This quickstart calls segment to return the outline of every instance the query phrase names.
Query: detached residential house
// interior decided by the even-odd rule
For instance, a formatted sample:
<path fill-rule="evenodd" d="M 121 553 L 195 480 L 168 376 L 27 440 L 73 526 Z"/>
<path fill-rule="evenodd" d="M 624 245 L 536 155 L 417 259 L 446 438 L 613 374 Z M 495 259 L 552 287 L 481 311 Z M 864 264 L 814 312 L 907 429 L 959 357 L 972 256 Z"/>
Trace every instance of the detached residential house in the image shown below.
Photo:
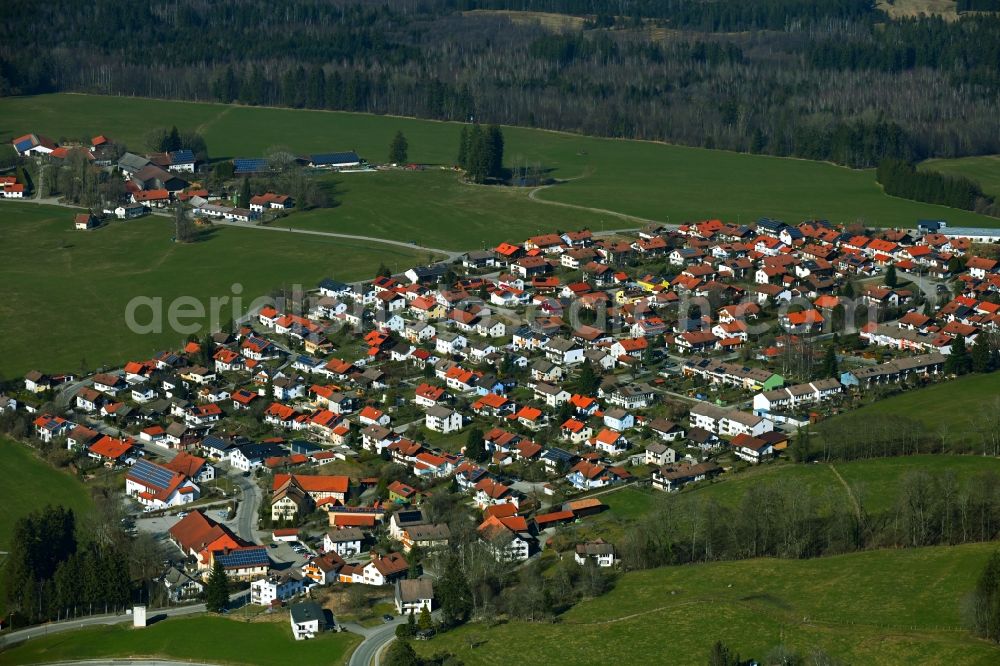
<path fill-rule="evenodd" d="M 328 553 L 332 552 L 342 557 L 351 557 L 360 553 L 365 538 L 362 530 L 356 527 L 346 527 L 327 532 L 323 540 L 324 551 Z"/>
<path fill-rule="evenodd" d="M 686 464 L 664 466 L 652 473 L 651 478 L 651 484 L 653 488 L 666 492 L 679 491 L 684 485 L 716 476 L 723 469 L 713 462 L 707 462 L 694 465 Z"/>
<path fill-rule="evenodd" d="M 407 615 L 420 614 L 425 608 L 429 613 L 433 607 L 434 592 L 432 579 L 424 578 L 412 580 L 406 579 L 397 581 L 395 585 L 395 603 L 397 615 Z"/>
<path fill-rule="evenodd" d="M 285 601 L 302 593 L 304 589 L 302 576 L 298 571 L 294 570 L 288 574 L 282 574 L 253 581 L 250 586 L 250 603 L 262 606 L 269 606 L 275 601 Z"/>
<path fill-rule="evenodd" d="M 312 601 L 293 604 L 290 609 L 290 623 L 295 640 L 312 639 L 319 635 L 327 626 L 324 609 L 317 603 Z"/>
<path fill-rule="evenodd" d="M 769 442 L 759 438 L 744 434 L 738 434 L 732 441 L 733 452 L 742 459 L 753 464 L 758 463 L 774 454 L 774 450 L 773 445 Z"/>
<path fill-rule="evenodd" d="M 662 443 L 654 443 L 647 445 L 645 451 L 644 462 L 649 465 L 660 467 L 665 465 L 674 463 L 676 460 L 676 451 Z"/>
<path fill-rule="evenodd" d="M 595 541 L 582 543 L 576 545 L 574 555 L 574 561 L 581 566 L 586 565 L 589 561 L 593 562 L 596 566 L 604 568 L 613 566 L 615 562 L 615 550 L 613 545 L 605 542 L 601 538 Z"/>
<path fill-rule="evenodd" d="M 135 499 L 148 510 L 160 510 L 190 503 L 200 498 L 200 489 L 189 477 L 171 469 L 140 458 L 127 473 L 125 487 L 126 493 Z"/>
<path fill-rule="evenodd" d="M 458 412 L 450 409 L 441 405 L 435 405 L 427 410 L 425 417 L 425 425 L 428 429 L 445 434 L 456 431 L 461 430 L 463 422 L 462 415 Z"/>

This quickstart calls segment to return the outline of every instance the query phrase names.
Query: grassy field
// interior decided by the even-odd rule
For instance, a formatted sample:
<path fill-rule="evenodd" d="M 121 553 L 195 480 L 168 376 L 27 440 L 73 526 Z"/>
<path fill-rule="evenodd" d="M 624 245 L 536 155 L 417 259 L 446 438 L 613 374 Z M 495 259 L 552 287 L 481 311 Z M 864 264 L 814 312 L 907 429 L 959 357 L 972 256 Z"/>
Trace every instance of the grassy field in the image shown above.
<path fill-rule="evenodd" d="M 620 228 L 625 223 L 619 218 L 571 208 L 543 205 L 531 200 L 519 189 L 478 186 L 462 182 L 459 174 L 449 169 L 432 168 L 422 172 L 394 171 L 340 174 L 323 178 L 333 184 L 334 198 L 340 204 L 333 209 L 320 209 L 294 214 L 287 219 L 287 226 L 345 233 L 355 233 L 416 242 L 422 245 L 452 250 L 482 249 L 494 246 L 503 240 L 522 239 L 551 230 L 573 230 L 586 227 L 596 230 Z"/>
<path fill-rule="evenodd" d="M 0 279 L 6 290 L 0 305 L 0 321 L 4 321 L 6 351 L 0 359 L 0 372 L 9 378 L 35 368 L 45 371 L 71 371 L 148 355 L 157 350 L 178 345 L 188 334 L 171 331 L 142 335 L 131 332 L 125 324 L 126 305 L 135 297 L 162 297 L 164 317 L 173 298 L 192 295 L 208 307 L 208 298 L 233 296 L 232 284 L 241 284 L 243 305 L 275 288 L 300 284 L 309 289 L 326 275 L 345 281 L 372 277 L 380 261 L 400 270 L 427 259 L 426 254 L 397 247 L 312 236 L 230 228 L 214 228 L 207 239 L 193 244 L 171 243 L 172 223 L 166 218 L 149 217 L 88 232 L 72 229 L 72 209 L 5 202 L 0 205 Z M 149 322 L 149 308 L 141 308 L 135 319 Z M 231 317 L 232 307 L 227 304 L 222 322 Z M 199 324 L 208 318 L 194 318 Z"/>
<path fill-rule="evenodd" d="M 579 665 L 607 663 L 608 655 L 625 656 L 639 663 L 705 664 L 713 641 L 721 640 L 744 657 L 762 658 L 779 643 L 806 654 L 818 648 L 848 664 L 995 664 L 1000 658 L 1000 647 L 971 638 L 963 628 L 962 603 L 996 544 L 976 544 L 968 546 L 870 552 L 805 561 L 756 560 L 667 568 L 626 574 L 611 592 L 602 597 L 580 603 L 553 624 L 506 623 L 490 628 L 475 624 L 414 645 L 421 653 L 453 652 L 468 666 L 510 664 L 510 646 L 517 646 L 518 664 L 570 663 Z"/>
<path fill-rule="evenodd" d="M 1000 371 L 988 374 L 974 374 L 935 384 L 929 387 L 910 391 L 877 401 L 846 413 L 843 418 L 875 419 L 888 414 L 903 416 L 920 421 L 932 432 L 942 432 L 950 439 L 976 439 L 976 432 L 983 426 L 983 416 L 999 413 L 1000 407 Z"/>
<path fill-rule="evenodd" d="M 267 666 L 278 663 L 343 664 L 360 640 L 356 635 L 345 633 L 331 633 L 308 641 L 294 641 L 287 621 L 248 623 L 223 618 L 203 616 L 194 618 L 166 619 L 140 630 L 123 625 L 82 630 L 33 639 L 25 644 L 0 654 L 0 664 L 48 663 L 56 661 L 119 657 L 149 657 L 204 661 L 222 664 L 246 664 Z"/>
<path fill-rule="evenodd" d="M 640 518 L 657 509 L 670 511 L 694 503 L 713 501 L 725 506 L 736 508 L 750 488 L 779 482 L 811 497 L 820 508 L 838 506 L 851 502 L 848 490 L 863 503 L 867 513 L 878 513 L 891 510 L 897 499 L 901 480 L 909 473 L 922 470 L 930 472 L 953 472 L 959 482 L 981 471 L 992 471 L 1000 474 L 1000 459 L 980 456 L 920 455 L 825 464 L 796 465 L 784 462 L 758 466 L 735 474 L 724 474 L 712 482 L 695 484 L 679 494 L 666 495 L 648 488 L 626 488 L 601 495 L 600 499 L 609 507 L 609 511 L 599 517 L 585 521 L 577 526 L 581 533 L 613 540 L 625 529 L 622 522 Z"/>
<path fill-rule="evenodd" d="M 984 193 L 1000 199 L 1000 155 L 989 155 L 954 159 L 932 159 L 921 163 L 920 168 L 967 177 L 979 183 Z"/>
<path fill-rule="evenodd" d="M 761 466 L 736 475 L 723 475 L 714 483 L 693 485 L 691 489 L 671 498 L 680 503 L 711 499 L 725 505 L 736 506 L 751 486 L 779 481 L 792 486 L 822 503 L 841 504 L 849 501 L 847 490 L 837 476 L 838 472 L 853 494 L 863 500 L 867 512 L 876 513 L 891 510 L 897 498 L 900 482 L 908 473 L 916 471 L 940 472 L 952 471 L 960 482 L 980 471 L 1000 472 L 1000 459 L 976 456 L 921 455 L 858 461 L 803 465 L 783 464 Z"/>
<path fill-rule="evenodd" d="M 17 482 L 20 491 L 8 493 L 4 505 L 4 510 L 0 515 L 0 552 L 7 549 L 16 520 L 41 507 L 46 503 L 71 507 L 76 511 L 78 517 L 87 515 L 93 505 L 85 486 L 69 474 L 56 470 L 44 461 L 35 457 L 30 449 L 19 443 L 0 437 L 0 477 Z"/>
<path fill-rule="evenodd" d="M 871 170 L 852 170 L 818 162 L 733 153 L 644 142 L 605 139 L 519 128 L 506 128 L 506 165 L 541 165 L 559 179 L 576 179 L 538 193 L 538 198 L 670 222 L 717 217 L 745 222 L 764 215 L 795 222 L 808 217 L 822 217 L 838 222 L 861 220 L 876 226 L 910 226 L 919 218 L 946 218 L 952 225 L 997 226 L 1000 221 L 963 211 L 887 197 L 876 184 Z M 374 162 L 384 161 L 392 135 L 398 129 L 407 134 L 411 161 L 449 165 L 456 159 L 458 124 L 359 114 L 262 108 L 62 94 L 0 100 L 0 142 L 29 130 L 72 139 L 104 132 L 141 150 L 144 135 L 152 127 L 174 125 L 203 132 L 213 158 L 262 155 L 269 147 L 281 145 L 302 153 L 352 148 Z M 396 218 L 396 224 L 418 224 L 427 239 L 451 239 L 457 229 L 461 234 L 471 214 L 431 201 L 428 192 L 441 194 L 432 180 L 431 184 L 395 207 L 404 213 L 420 208 L 414 219 Z M 570 226 L 555 207 L 529 201 L 518 203 L 540 209 L 526 225 L 519 221 L 512 228 L 515 235 L 540 224 L 548 229 Z M 486 239 L 489 243 L 503 236 L 507 226 L 527 209 L 515 207 L 516 196 L 527 198 L 527 192 L 520 191 L 495 210 L 497 223 Z M 376 190 L 361 186 L 353 195 L 357 210 L 386 206 L 386 198 L 364 198 Z M 639 223 L 597 213 L 608 227 L 635 226 Z M 580 210 L 580 224 L 595 226 L 594 213 Z M 371 221 L 361 216 L 349 228 L 362 233 Z M 344 209 L 352 205 L 351 192 L 345 186 Z M 323 213 L 339 224 L 337 208 Z M 479 204 L 480 209 L 491 210 L 492 204 Z"/>

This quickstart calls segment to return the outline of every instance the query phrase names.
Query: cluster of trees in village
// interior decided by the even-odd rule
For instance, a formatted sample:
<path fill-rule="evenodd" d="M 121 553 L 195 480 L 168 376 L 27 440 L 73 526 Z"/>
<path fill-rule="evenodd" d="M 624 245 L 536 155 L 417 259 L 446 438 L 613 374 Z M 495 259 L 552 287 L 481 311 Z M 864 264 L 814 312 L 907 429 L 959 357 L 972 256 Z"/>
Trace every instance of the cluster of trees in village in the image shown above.
<path fill-rule="evenodd" d="M 980 472 L 960 481 L 951 471 L 913 471 L 902 478 L 892 507 L 883 511 L 869 510 L 863 487 L 851 488 L 858 507 L 847 501 L 840 487 L 823 494 L 810 494 L 793 482 L 751 483 L 734 505 L 721 504 L 713 500 L 665 503 L 661 510 L 654 510 L 615 544 L 625 569 L 642 569 L 697 562 L 765 557 L 808 558 L 853 552 L 872 548 L 909 547 L 989 541 L 1000 537 L 1000 477 L 991 472 Z"/>
<path fill-rule="evenodd" d="M 158 546 L 149 534 L 132 540 L 125 536 L 119 523 L 121 512 L 114 507 L 121 502 L 117 497 L 99 497 L 95 514 L 82 526 L 71 508 L 49 505 L 15 521 L 9 553 L 4 564 L 5 600 L 8 609 L 25 621 L 39 621 L 101 612 L 126 606 L 149 589 L 143 586 L 159 572 L 160 558 Z"/>
<path fill-rule="evenodd" d="M 347 1 L 292 0 L 279 5 L 258 0 L 222 5 L 208 0 L 181 0 L 166 6 L 134 4 L 124 8 L 112 1 L 31 3 L 13 0 L 0 33 L 0 95 L 64 90 L 410 115 L 430 118 L 512 124 L 834 161 L 871 168 L 884 158 L 906 159 L 1000 152 L 997 53 L 1000 18 L 991 14 L 967 15 L 952 23 L 928 17 L 891 22 L 867 0 L 781 0 L 692 2 L 673 0 L 618 2 L 411 0 L 384 5 Z M 565 32 L 491 13 L 461 14 L 468 8 L 544 10 L 587 17 L 585 21 L 568 20 Z M 42 38 L 62 46 L 39 54 L 36 46 Z M 658 39 L 659 27 L 680 29 L 668 40 Z M 267 39 L 261 39 L 262 26 L 269 26 Z"/>
<path fill-rule="evenodd" d="M 880 162 L 876 171 L 876 179 L 883 187 L 886 193 L 904 198 L 992 214 L 996 212 L 992 198 L 985 195 L 977 182 L 962 176 L 944 174 L 931 170 L 918 170 L 915 165 L 908 161 L 896 159 L 887 159 Z"/>

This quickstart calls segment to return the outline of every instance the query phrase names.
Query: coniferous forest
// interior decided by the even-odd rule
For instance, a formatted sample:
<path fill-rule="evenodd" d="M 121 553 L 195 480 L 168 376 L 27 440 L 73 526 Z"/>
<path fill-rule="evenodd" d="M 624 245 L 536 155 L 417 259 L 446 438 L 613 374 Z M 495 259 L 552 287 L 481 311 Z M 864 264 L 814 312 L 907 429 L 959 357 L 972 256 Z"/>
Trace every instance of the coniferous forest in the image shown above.
<path fill-rule="evenodd" d="M 418 117 L 520 125 L 823 160 L 858 167 L 873 167 L 886 158 L 906 161 L 1000 152 L 1000 18 L 989 0 L 963 0 L 956 22 L 934 17 L 892 20 L 868 0 L 402 0 L 385 4 L 355 0 L 179 0 L 169 3 L 140 3 L 7 0 L 0 8 L 0 95 L 71 91 L 409 115 Z M 560 20 L 536 21 L 523 11 L 555 12 Z"/>

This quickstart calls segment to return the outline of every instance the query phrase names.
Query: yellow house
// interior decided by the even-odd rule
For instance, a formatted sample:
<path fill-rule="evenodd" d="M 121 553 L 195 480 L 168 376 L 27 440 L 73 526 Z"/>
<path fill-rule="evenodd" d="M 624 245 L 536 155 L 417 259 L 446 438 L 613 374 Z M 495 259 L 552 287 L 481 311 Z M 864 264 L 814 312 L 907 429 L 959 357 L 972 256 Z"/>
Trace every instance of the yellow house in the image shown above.
<path fill-rule="evenodd" d="M 658 288 L 669 288 L 669 281 L 663 277 L 655 276 L 650 274 L 636 280 L 637 285 L 643 290 L 649 292 L 655 291 Z"/>

